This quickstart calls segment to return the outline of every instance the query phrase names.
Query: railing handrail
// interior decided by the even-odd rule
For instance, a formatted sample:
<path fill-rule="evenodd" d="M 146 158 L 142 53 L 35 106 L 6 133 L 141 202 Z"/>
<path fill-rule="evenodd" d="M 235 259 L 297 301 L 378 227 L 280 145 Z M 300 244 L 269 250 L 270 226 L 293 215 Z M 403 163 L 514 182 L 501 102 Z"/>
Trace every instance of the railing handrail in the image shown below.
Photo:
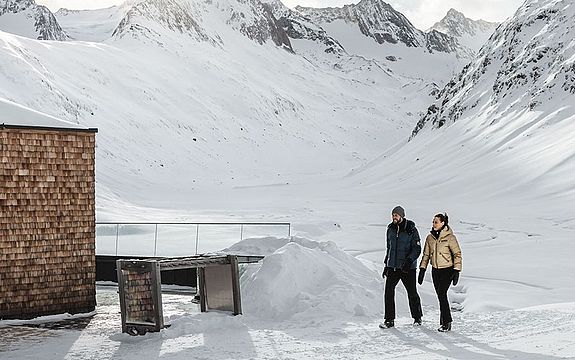
<path fill-rule="evenodd" d="M 195 254 L 198 254 L 199 232 L 200 225 L 236 226 L 240 226 L 240 241 L 243 240 L 244 226 L 283 226 L 287 227 L 288 233 L 288 237 L 291 237 L 291 222 L 142 222 L 136 221 L 134 222 L 96 222 L 96 226 L 101 225 L 112 225 L 116 227 L 115 242 L 115 254 L 117 257 L 120 237 L 119 230 L 121 225 L 146 225 L 155 226 L 154 237 L 154 247 L 153 256 L 156 256 L 157 252 L 158 232 L 158 225 L 187 225 L 196 226 L 195 243 Z"/>
<path fill-rule="evenodd" d="M 264 225 L 287 226 L 291 226 L 291 222 L 96 222 L 96 225 Z"/>

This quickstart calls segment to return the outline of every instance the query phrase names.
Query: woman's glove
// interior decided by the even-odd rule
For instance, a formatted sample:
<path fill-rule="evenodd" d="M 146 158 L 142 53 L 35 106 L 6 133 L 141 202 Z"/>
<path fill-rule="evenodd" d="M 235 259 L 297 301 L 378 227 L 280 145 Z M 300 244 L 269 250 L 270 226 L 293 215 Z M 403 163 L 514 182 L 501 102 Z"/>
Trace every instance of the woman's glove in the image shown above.
<path fill-rule="evenodd" d="M 422 268 L 420 268 L 418 278 L 418 282 L 421 286 L 422 285 L 424 278 L 426 269 Z"/>
<path fill-rule="evenodd" d="M 452 282 L 454 286 L 457 285 L 457 284 L 459 280 L 460 271 L 458 270 L 454 270 L 452 277 Z"/>

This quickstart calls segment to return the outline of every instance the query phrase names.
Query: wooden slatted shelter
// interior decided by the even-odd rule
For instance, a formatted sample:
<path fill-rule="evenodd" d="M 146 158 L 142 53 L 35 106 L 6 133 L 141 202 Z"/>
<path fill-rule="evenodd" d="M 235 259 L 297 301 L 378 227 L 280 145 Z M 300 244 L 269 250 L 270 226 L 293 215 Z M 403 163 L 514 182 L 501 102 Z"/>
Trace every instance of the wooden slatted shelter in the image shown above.
<path fill-rule="evenodd" d="M 0 319 L 27 318 L 53 314 L 89 312 L 95 309 L 95 138 L 96 130 L 60 120 L 0 98 Z"/>
<path fill-rule="evenodd" d="M 255 263 L 262 260 L 265 256 L 221 254 L 204 254 L 185 257 L 178 257 L 140 260 L 136 259 L 121 259 L 117 261 L 118 282 L 122 324 L 122 331 L 131 335 L 140 335 L 150 332 L 159 332 L 164 326 L 162 303 L 161 280 L 161 271 L 165 271 L 181 269 L 198 269 L 199 281 L 198 292 L 200 296 L 200 308 L 202 312 L 213 310 L 228 311 L 236 315 L 242 314 L 240 284 L 240 275 L 239 264 Z"/>

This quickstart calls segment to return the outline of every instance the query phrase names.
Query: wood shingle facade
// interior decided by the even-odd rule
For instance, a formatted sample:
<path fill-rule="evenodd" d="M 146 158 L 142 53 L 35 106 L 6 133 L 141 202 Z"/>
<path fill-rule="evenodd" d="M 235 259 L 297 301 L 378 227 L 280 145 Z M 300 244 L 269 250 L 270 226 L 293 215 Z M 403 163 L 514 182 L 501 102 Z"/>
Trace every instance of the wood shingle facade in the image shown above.
<path fill-rule="evenodd" d="M 91 312 L 95 307 L 95 129 L 79 128 L 60 128 L 10 125 L 0 124 L 0 319 L 29 318 L 51 314 Z"/>

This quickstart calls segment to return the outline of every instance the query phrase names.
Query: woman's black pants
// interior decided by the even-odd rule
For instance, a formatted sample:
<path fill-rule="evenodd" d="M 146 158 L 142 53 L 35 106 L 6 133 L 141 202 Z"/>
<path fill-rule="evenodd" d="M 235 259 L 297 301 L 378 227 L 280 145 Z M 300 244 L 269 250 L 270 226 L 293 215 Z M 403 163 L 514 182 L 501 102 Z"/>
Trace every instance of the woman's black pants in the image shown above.
<path fill-rule="evenodd" d="M 454 270 L 453 267 L 448 267 L 450 268 L 438 269 L 432 268 L 432 277 L 435 290 L 439 301 L 440 309 L 440 324 L 445 325 L 452 322 L 452 320 L 450 308 L 449 301 L 447 296 L 448 290 L 451 284 Z"/>

